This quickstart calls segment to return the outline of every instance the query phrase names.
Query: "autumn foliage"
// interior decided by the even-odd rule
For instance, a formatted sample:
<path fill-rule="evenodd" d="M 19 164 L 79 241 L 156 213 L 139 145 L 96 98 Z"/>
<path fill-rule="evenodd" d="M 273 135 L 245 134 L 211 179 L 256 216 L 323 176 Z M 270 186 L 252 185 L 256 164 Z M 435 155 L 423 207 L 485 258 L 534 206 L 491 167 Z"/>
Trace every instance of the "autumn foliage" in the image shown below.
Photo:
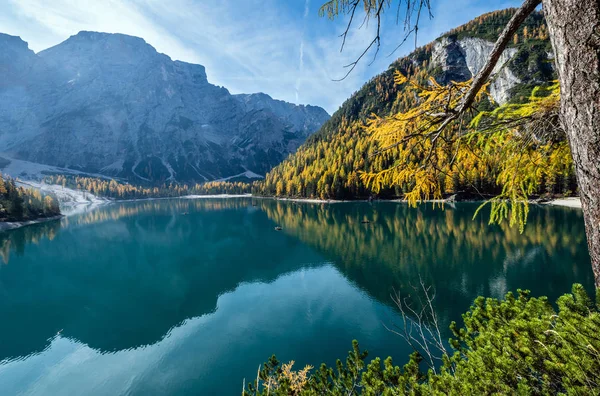
<path fill-rule="evenodd" d="M 135 199 L 177 197 L 191 195 L 246 194 L 250 192 L 251 187 L 249 183 L 222 181 L 215 181 L 192 185 L 175 183 L 163 184 L 159 186 L 142 186 L 119 181 L 112 179 L 105 179 L 90 177 L 57 175 L 45 177 L 45 182 L 92 193 L 94 195 L 116 199 Z"/>
<path fill-rule="evenodd" d="M 59 215 L 60 211 L 57 199 L 51 195 L 43 195 L 39 190 L 35 189 L 20 187 L 14 179 L 5 178 L 0 175 L 0 221 L 14 221 L 31 220 Z"/>

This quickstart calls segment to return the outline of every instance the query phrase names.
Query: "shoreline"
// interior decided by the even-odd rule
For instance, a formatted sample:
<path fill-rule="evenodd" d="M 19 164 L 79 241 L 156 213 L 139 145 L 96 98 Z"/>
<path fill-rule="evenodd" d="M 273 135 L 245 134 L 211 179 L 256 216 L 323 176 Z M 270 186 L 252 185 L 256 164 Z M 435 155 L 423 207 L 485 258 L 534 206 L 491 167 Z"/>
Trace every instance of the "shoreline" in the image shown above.
<path fill-rule="evenodd" d="M 43 192 L 52 192 L 59 198 L 62 214 L 66 216 L 95 209 L 99 206 L 112 203 L 161 200 L 170 199 L 220 199 L 237 198 L 268 199 L 299 203 L 330 204 L 349 202 L 385 202 L 408 203 L 405 199 L 400 198 L 380 199 L 354 199 L 346 200 L 294 197 L 259 196 L 250 193 L 242 194 L 214 194 L 200 195 L 194 194 L 169 197 L 156 197 L 125 199 L 119 199 L 96 196 L 87 191 L 75 190 L 57 185 L 53 185 L 31 181 L 20 181 L 19 184 L 29 187 L 36 188 Z M 529 200 L 531 204 L 559 206 L 582 209 L 581 202 L 578 197 L 563 197 L 546 200 Z M 484 196 L 477 199 L 472 195 L 453 194 L 444 199 L 424 200 L 420 203 L 445 204 L 453 205 L 458 202 L 464 202 L 481 203 L 485 202 Z"/>
<path fill-rule="evenodd" d="M 33 220 L 29 220 L 12 222 L 0 222 L 0 232 L 8 231 L 28 226 L 61 219 L 65 217 L 65 216 L 61 214 L 56 216 L 46 217 Z"/>
<path fill-rule="evenodd" d="M 190 195 L 178 197 L 178 198 L 191 199 L 207 199 L 228 198 L 255 198 L 250 194 L 210 194 L 208 195 Z"/>
<path fill-rule="evenodd" d="M 290 198 L 282 197 L 262 196 L 258 196 L 250 195 L 251 198 L 256 199 L 269 199 L 281 201 L 295 202 L 316 203 L 329 203 L 333 204 L 335 203 L 354 202 L 368 202 L 368 200 L 340 200 L 330 199 L 326 200 L 314 198 Z"/>
<path fill-rule="evenodd" d="M 407 203 L 406 199 L 393 198 L 395 199 L 374 199 L 370 201 L 366 199 L 348 200 L 340 200 L 330 199 L 326 200 L 313 198 L 292 198 L 280 197 L 258 196 L 251 196 L 252 199 L 271 199 L 281 201 L 298 202 L 313 203 L 330 204 L 350 202 L 384 202 Z M 530 203 L 543 206 L 547 205 L 582 209 L 580 197 L 565 197 L 563 198 L 557 198 L 546 201 L 539 201 L 531 200 Z M 424 200 L 419 203 L 425 204 L 427 203 L 440 204 L 473 203 L 482 203 L 487 201 L 483 199 L 469 200 L 439 199 L 434 200 Z"/>
<path fill-rule="evenodd" d="M 48 184 L 41 182 L 20 180 L 16 183 L 23 187 L 36 189 L 43 193 L 52 194 L 57 198 L 62 215 L 69 216 L 89 211 L 106 204 L 110 202 L 109 199 L 96 196 L 93 194 L 86 191 L 76 190 L 55 184 Z"/>
<path fill-rule="evenodd" d="M 539 203 L 542 205 L 548 205 L 566 207 L 581 209 L 582 209 L 582 206 L 581 201 L 579 197 L 568 197 L 564 198 L 559 198 L 551 200 L 547 202 L 545 202 Z"/>
<path fill-rule="evenodd" d="M 110 198 L 108 198 L 108 203 L 134 202 L 147 201 L 161 200 L 176 199 L 208 199 L 231 198 L 255 198 L 250 194 L 213 194 L 211 195 L 186 195 L 170 197 L 160 197 L 142 198 L 121 200 Z"/>
<path fill-rule="evenodd" d="M 270 199 L 279 201 L 312 203 L 323 204 L 329 204 L 353 202 L 369 202 L 368 200 L 328 200 L 304 198 L 293 198 L 254 196 L 250 194 L 215 194 L 211 195 L 192 195 L 176 197 L 146 198 L 141 199 L 117 200 L 107 199 L 101 204 L 75 205 L 80 207 L 84 207 L 86 211 L 95 209 L 106 204 L 124 202 L 151 201 L 155 200 L 176 199 L 216 199 L 239 198 L 266 199 Z M 31 220 L 12 222 L 0 222 L 0 232 L 8 231 L 32 225 L 60 219 L 67 217 L 69 214 L 63 214 L 59 215 Z M 567 197 L 565 198 L 559 198 L 547 201 L 541 202 L 532 201 L 531 203 L 543 206 L 555 206 L 582 209 L 580 197 Z M 465 201 L 443 200 L 428 200 L 421 203 L 429 203 L 454 204 L 458 202 L 468 202 L 472 203 L 485 201 L 479 200 Z M 370 202 L 385 202 L 408 203 L 404 199 L 391 199 L 389 200 L 374 200 Z M 78 211 L 70 214 L 71 215 L 79 213 Z"/>

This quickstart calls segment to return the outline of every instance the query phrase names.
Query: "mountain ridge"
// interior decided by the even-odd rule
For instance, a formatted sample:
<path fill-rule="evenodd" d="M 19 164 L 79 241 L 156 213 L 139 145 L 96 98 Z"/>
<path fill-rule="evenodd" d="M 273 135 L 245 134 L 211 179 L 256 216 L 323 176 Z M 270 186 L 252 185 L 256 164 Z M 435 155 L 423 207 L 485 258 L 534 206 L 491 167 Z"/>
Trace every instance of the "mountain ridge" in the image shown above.
<path fill-rule="evenodd" d="M 7 35 L 0 36 L 0 48 L 8 54 L 0 58 L 0 68 L 9 70 L 10 76 L 0 88 L 0 144 L 2 151 L 17 159 L 143 182 L 161 183 L 167 181 L 193 182 L 215 180 L 241 174 L 263 175 L 293 151 L 330 116 L 320 107 L 289 104 L 259 93 L 260 100 L 250 106 L 224 88 L 209 83 L 204 66 L 178 61 L 158 52 L 141 38 L 122 34 L 82 31 L 59 44 L 35 54 L 22 39 Z"/>

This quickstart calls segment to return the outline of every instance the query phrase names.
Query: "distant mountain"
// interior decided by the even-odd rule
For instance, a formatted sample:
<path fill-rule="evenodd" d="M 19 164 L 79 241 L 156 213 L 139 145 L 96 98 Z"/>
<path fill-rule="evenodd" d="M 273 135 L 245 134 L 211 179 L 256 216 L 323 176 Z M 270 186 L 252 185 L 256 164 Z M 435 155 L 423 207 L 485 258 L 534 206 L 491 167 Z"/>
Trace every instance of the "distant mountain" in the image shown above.
<path fill-rule="evenodd" d="M 60 44 L 36 54 L 18 37 L 0 34 L 0 67 L 3 77 L 0 81 L 0 151 L 13 158 L 93 173 L 154 182 L 170 180 L 185 181 L 204 181 L 224 178 L 263 175 L 299 146 L 330 117 L 321 107 L 296 105 L 273 99 L 266 94 L 232 95 L 227 89 L 209 84 L 204 66 L 172 60 L 139 38 L 125 35 L 82 31 Z"/>

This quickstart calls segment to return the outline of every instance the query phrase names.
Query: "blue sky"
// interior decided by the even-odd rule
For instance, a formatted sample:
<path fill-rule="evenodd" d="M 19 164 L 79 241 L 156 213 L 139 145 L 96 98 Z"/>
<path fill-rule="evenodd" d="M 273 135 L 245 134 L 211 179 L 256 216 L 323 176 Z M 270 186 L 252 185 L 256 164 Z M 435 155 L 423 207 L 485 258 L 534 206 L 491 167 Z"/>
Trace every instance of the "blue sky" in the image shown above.
<path fill-rule="evenodd" d="M 395 10 L 389 12 L 384 26 L 382 48 L 376 60 L 370 65 L 371 58 L 364 61 L 342 82 L 332 81 L 344 75 L 343 66 L 356 58 L 368 44 L 375 28 L 373 24 L 351 32 L 343 53 L 339 52 L 341 40 L 338 36 L 345 29 L 346 19 L 341 19 L 333 22 L 318 16 L 318 9 L 325 0 L 222 0 L 218 1 L 198 0 L 0 0 L 0 32 L 19 36 L 29 43 L 29 47 L 37 52 L 57 44 L 82 30 L 129 34 L 141 37 L 157 49 L 175 59 L 205 65 L 210 83 L 224 86 L 234 93 L 264 92 L 276 98 L 296 103 L 320 105 L 331 114 L 355 91 L 370 78 L 386 69 L 394 59 L 414 50 L 414 42 L 407 43 L 392 56 L 388 56 L 402 35 L 402 26 L 395 25 Z M 446 31 L 488 11 L 519 5 L 519 0 L 496 1 L 492 0 L 432 0 L 434 19 L 425 18 L 420 25 L 418 44 L 425 44 Z"/>

